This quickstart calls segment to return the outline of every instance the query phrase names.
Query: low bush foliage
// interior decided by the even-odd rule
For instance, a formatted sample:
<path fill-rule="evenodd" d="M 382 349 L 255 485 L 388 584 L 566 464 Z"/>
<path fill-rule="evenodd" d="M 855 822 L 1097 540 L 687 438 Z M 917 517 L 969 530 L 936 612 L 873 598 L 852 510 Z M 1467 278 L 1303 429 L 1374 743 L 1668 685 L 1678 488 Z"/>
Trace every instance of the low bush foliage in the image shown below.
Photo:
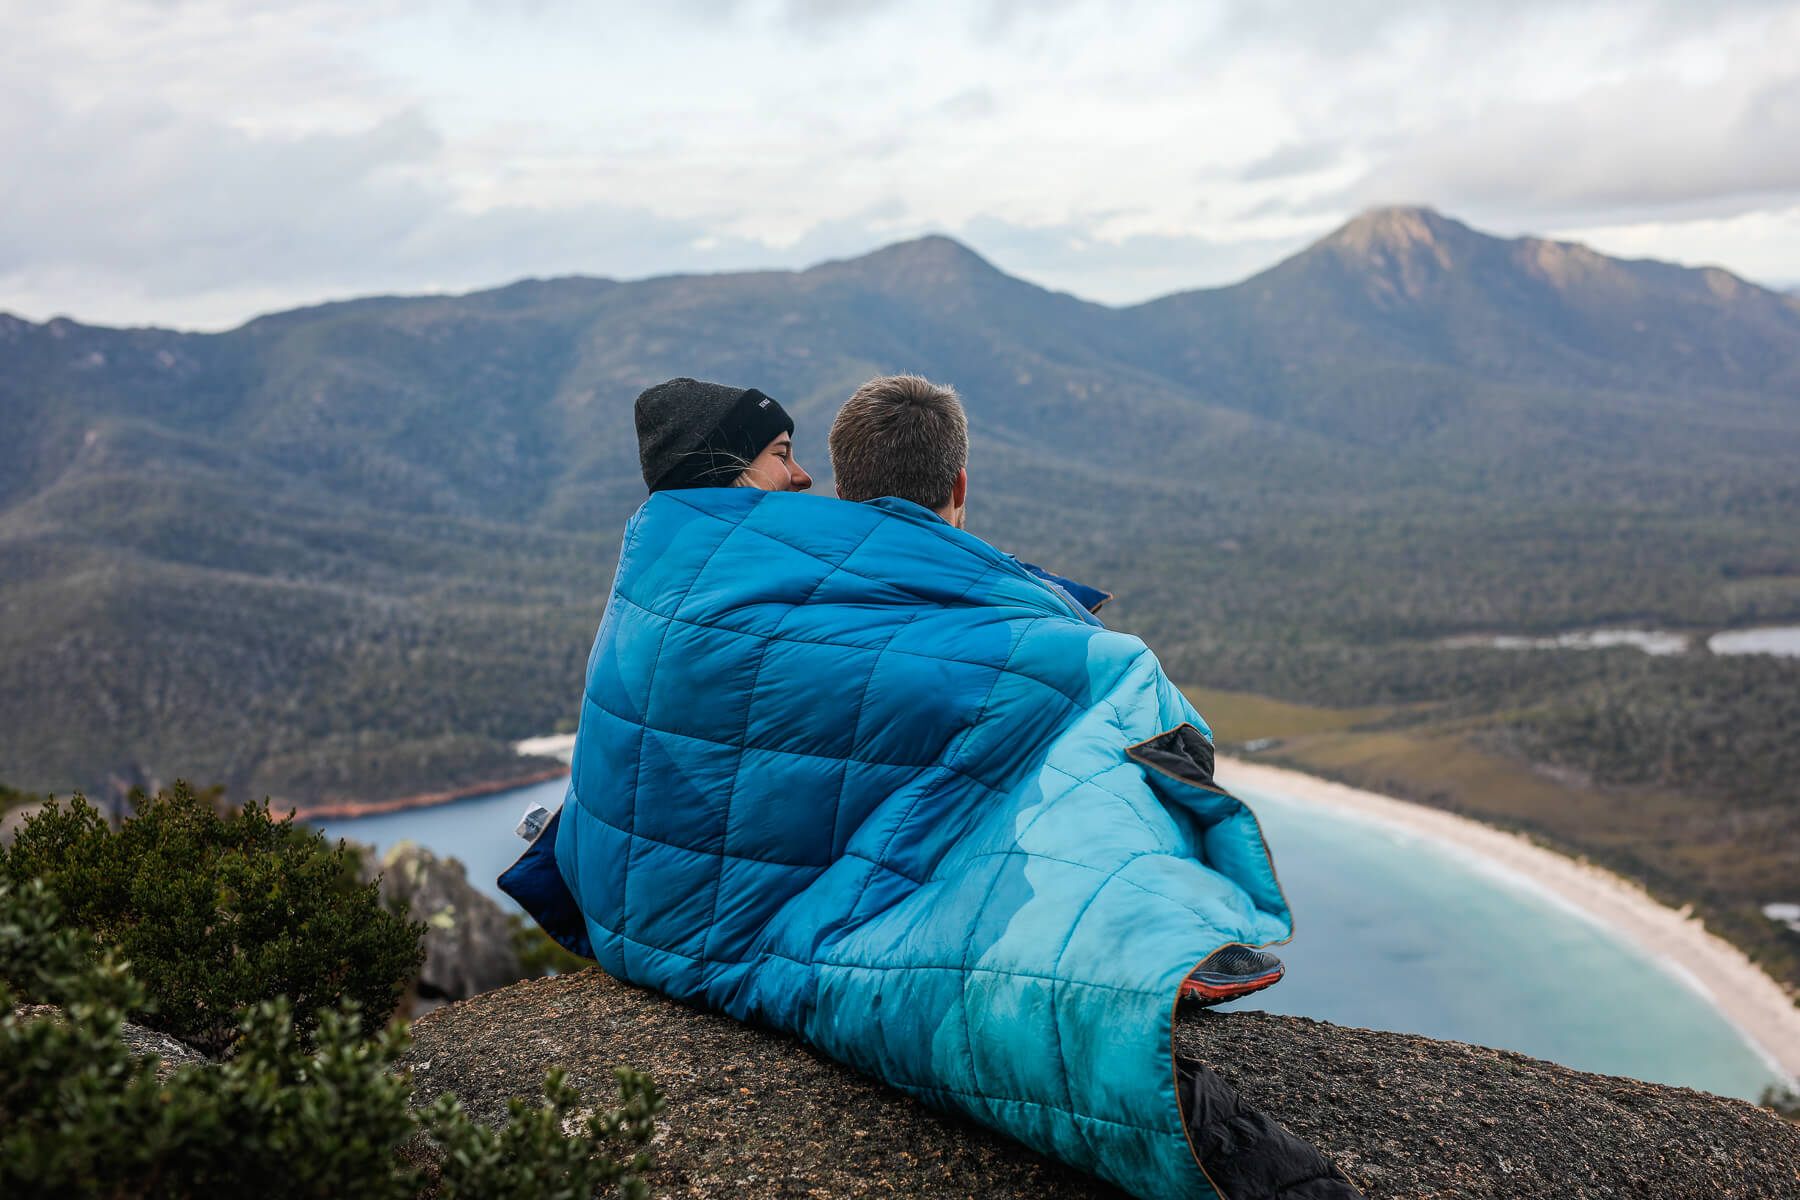
<path fill-rule="evenodd" d="M 26 1200 L 83 1195 L 119 1197 L 397 1198 L 419 1196 L 573 1200 L 616 1185 L 625 1196 L 644 1197 L 645 1153 L 614 1157 L 620 1139 L 636 1148 L 647 1142 L 662 1101 L 647 1076 L 620 1070 L 618 1107 L 589 1116 L 574 1137 L 563 1134 L 581 1099 L 557 1071 L 544 1084 L 546 1103 L 534 1109 L 515 1100 L 508 1125 L 493 1130 L 471 1121 L 452 1095 L 415 1111 L 410 1079 L 388 1073 L 409 1039 L 398 1026 L 365 1040 L 354 1001 L 320 1013 L 310 1048 L 301 1040 L 285 997 L 264 1002 L 245 1013 L 234 1055 L 223 1064 L 189 1065 L 159 1083 L 153 1059 L 134 1058 L 120 1035 L 125 1010 L 144 1008 L 150 997 L 114 954 L 63 923 L 55 898 L 39 882 L 20 888 L 0 879 L 0 1195 Z M 58 1007 L 60 1015 L 26 1020 L 16 1010 L 15 990 L 29 992 Z"/>
<path fill-rule="evenodd" d="M 237 1035 L 240 1010 L 286 995 L 297 1032 L 310 1035 L 318 1012 L 348 999 L 374 1025 L 387 1020 L 421 959 L 423 926 L 381 907 L 375 883 L 360 883 L 353 851 L 327 845 L 322 835 L 271 816 L 266 801 L 223 815 L 179 781 L 170 790 L 142 800 L 117 831 L 78 795 L 65 806 L 55 801 L 24 825 L 11 849 L 0 848 L 0 878 L 43 881 L 70 925 L 90 934 L 94 945 L 115 948 L 154 1003 L 129 1006 L 132 1020 L 171 1034 L 213 1056 L 222 1053 Z"/>

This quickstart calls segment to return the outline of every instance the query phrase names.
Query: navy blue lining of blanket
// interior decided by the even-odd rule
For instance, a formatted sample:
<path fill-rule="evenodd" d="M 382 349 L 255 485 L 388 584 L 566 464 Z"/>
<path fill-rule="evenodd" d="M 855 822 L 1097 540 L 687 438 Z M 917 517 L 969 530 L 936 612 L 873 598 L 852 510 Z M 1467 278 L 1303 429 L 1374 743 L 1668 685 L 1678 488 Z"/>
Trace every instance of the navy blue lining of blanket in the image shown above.
<path fill-rule="evenodd" d="M 584 917 L 574 896 L 563 878 L 555 857 L 555 845 L 561 814 L 560 807 L 550 818 L 538 836 L 514 864 L 498 877 L 498 886 L 525 909 L 554 941 L 573 954 L 590 959 L 595 957 Z"/>

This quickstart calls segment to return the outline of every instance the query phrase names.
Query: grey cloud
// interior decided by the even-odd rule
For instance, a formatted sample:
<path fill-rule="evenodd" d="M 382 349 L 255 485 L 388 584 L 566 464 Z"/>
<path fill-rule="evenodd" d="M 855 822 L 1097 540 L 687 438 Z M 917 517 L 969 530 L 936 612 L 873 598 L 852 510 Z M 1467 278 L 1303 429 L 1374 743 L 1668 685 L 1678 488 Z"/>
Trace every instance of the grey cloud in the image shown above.
<path fill-rule="evenodd" d="M 438 135 L 416 114 L 402 113 L 354 134 L 258 139 L 219 123 L 152 109 L 110 109 L 71 114 L 43 98 L 12 88 L 0 110 L 0 273 L 8 308 L 36 294 L 85 298 L 101 308 L 97 319 L 117 320 L 128 295 L 156 298 L 154 309 L 137 316 L 212 324 L 251 314 L 232 307 L 242 295 L 320 296 L 497 284 L 531 274 L 591 273 L 639 275 L 765 262 L 772 256 L 760 243 L 716 238 L 700 251 L 706 228 L 603 202 L 547 211 L 520 206 L 470 213 L 459 210 L 447 189 L 428 181 L 440 151 Z"/>
<path fill-rule="evenodd" d="M 1624 5 L 1538 0 L 1477 0 L 1452 7 L 1416 0 L 1348 0 L 1324 7 L 1304 0 L 1235 2 L 1213 34 L 1241 47 L 1259 43 L 1302 47 L 1321 71 L 1337 71 L 1341 81 L 1322 94 L 1329 106 L 1306 114 L 1308 136 L 1251 164 L 1236 178 L 1253 183 L 1285 179 L 1311 168 L 1354 162 L 1367 165 L 1359 180 L 1345 189 L 1267 199 L 1242 217 L 1342 215 L 1376 204 L 1430 204 L 1492 228 L 1517 230 L 1729 216 L 1791 203 L 1800 187 L 1800 80 L 1792 71 L 1791 25 L 1778 20 L 1794 8 L 1771 0 L 1731 0 L 1714 6 L 1664 2 Z M 1496 97 L 1482 103 L 1457 87 L 1458 60 L 1489 69 L 1508 62 L 1529 73 L 1535 58 L 1531 38 L 1542 34 L 1550 17 L 1592 15 L 1594 76 L 1612 81 L 1553 105 Z M 1656 75 L 1645 60 L 1663 61 L 1690 34 L 1695 48 L 1730 56 L 1731 66 L 1718 82 L 1704 86 Z M 1385 55 L 1403 36 L 1411 47 L 1403 58 L 1425 77 L 1391 75 Z M 1343 68 L 1355 60 L 1380 69 L 1356 75 Z"/>
<path fill-rule="evenodd" d="M 1346 146 L 1341 141 L 1320 139 L 1293 143 L 1280 147 L 1246 167 L 1238 177 L 1247 182 L 1260 182 L 1306 174 L 1334 166 L 1343 160 Z"/>
<path fill-rule="evenodd" d="M 260 140 L 216 123 L 151 111 L 70 114 L 40 100 L 7 108 L 0 122 L 5 155 L 0 194 L 0 270 L 12 297 L 55 294 L 96 305 L 71 315 L 100 321 L 141 320 L 215 328 L 297 302 L 369 293 L 469 289 L 536 275 L 597 274 L 631 278 L 687 271 L 788 268 L 865 253 L 881 245 L 930 231 L 929 222 L 910 222 L 898 196 L 814 226 L 796 243 L 778 248 L 748 238 L 719 238 L 700 225 L 606 203 L 545 210 L 521 205 L 468 214 L 428 179 L 440 150 L 437 134 L 417 115 L 403 113 L 355 134 Z M 1121 303 L 1235 278 L 1268 265 L 1293 245 L 1283 241 L 1221 244 L 1198 238 L 1137 236 L 1115 243 L 1094 243 L 1084 232 L 1107 214 L 1088 213 L 1064 226 L 1034 230 L 985 218 L 953 232 L 1012 273 L 1089 298 Z M 42 133 L 35 141 L 18 136 L 35 125 Z M 24 188 L 21 178 L 55 186 Z"/>
<path fill-rule="evenodd" d="M 960 118 L 979 118 L 991 116 L 998 110 L 998 104 L 992 89 L 985 87 L 972 87 L 946 99 L 939 106 L 940 110 L 949 115 Z"/>
<path fill-rule="evenodd" d="M 1454 5 L 1438 0 L 1228 0 L 1213 31 L 1218 40 L 1276 43 L 1286 47 L 1301 46 L 1339 56 L 1382 48 L 1397 30 L 1429 23 L 1445 41 L 1469 44 L 1487 32 L 1516 37 L 1524 21 L 1542 15 L 1597 14 L 1618 30 L 1636 30 L 1627 40 L 1641 45 L 1663 43 L 1672 35 L 1713 28 L 1734 17 L 1781 13 L 1791 9 L 1791 0 L 1712 0 L 1704 5 L 1687 0 L 1651 0 L 1622 5 L 1613 0 L 1458 0 Z"/>
<path fill-rule="evenodd" d="M 577 208 L 546 211 L 520 206 L 493 209 L 472 215 L 439 210 L 391 249 L 380 266 L 391 275 L 410 280 L 442 277 L 461 287 L 534 275 L 588 274 L 630 276 L 690 258 L 699 229 L 657 219 L 644 212 L 590 204 Z"/>
<path fill-rule="evenodd" d="M 893 6 L 894 0 L 784 0 L 782 7 L 784 20 L 790 25 L 806 27 L 828 27 L 854 21 Z"/>
<path fill-rule="evenodd" d="M 819 35 L 837 32 L 872 17 L 903 6 L 904 0 L 780 0 L 774 10 L 774 19 L 784 27 L 798 33 Z M 1038 21 L 1093 0 L 974 0 L 961 6 L 963 19 L 982 38 L 993 38 L 1012 32 L 1032 21 Z M 761 14 L 766 8 L 755 0 L 679 0 L 680 7 L 706 21 Z M 931 17 L 921 18 L 921 35 L 930 31 Z M 1110 7 L 1115 13 L 1121 5 L 1115 0 Z"/>
<path fill-rule="evenodd" d="M 41 96 L 17 87 L 0 104 L 0 175 L 12 182 L 0 192 L 0 269 L 12 274 L 39 266 L 100 269 L 149 278 L 174 291 L 201 290 L 244 272 L 247 262 L 287 275 L 306 276 L 335 254 L 354 260 L 370 256 L 426 218 L 438 200 L 405 172 L 436 154 L 437 137 L 416 114 L 400 114 L 352 135 L 257 139 L 223 125 L 152 108 L 115 106 L 77 113 L 61 110 Z"/>
<path fill-rule="evenodd" d="M 1406 0 L 1339 0 L 1320 4 L 1309 0 L 1231 0 L 1222 7 L 1220 19 L 1207 40 L 1223 42 L 1250 41 L 1275 41 L 1287 44 L 1346 51 L 1363 48 L 1384 38 L 1393 25 L 1411 18 L 1418 9 Z"/>
<path fill-rule="evenodd" d="M 1342 188 L 1268 197 L 1244 210 L 1230 214 L 1233 221 L 1249 222 L 1269 218 L 1341 218 L 1350 210 L 1358 207 L 1358 200 L 1348 191 Z"/>
<path fill-rule="evenodd" d="M 360 294 L 467 289 L 508 283 L 521 277 L 590 274 L 632 278 L 683 272 L 802 267 L 826 258 L 855 255 L 924 230 L 903 225 L 905 206 L 894 196 L 838 219 L 817 222 L 798 242 L 781 248 L 626 205 L 596 202 L 550 208 L 518 204 L 469 213 L 437 178 L 444 148 L 436 131 L 416 113 L 403 112 L 355 133 L 257 138 L 219 122 L 148 107 L 71 112 L 34 90 L 0 87 L 0 306 L 40 318 L 59 312 L 108 324 L 125 320 L 217 328 L 278 306 Z"/>
<path fill-rule="evenodd" d="M 850 25 L 895 6 L 901 0 L 779 0 L 773 11 L 774 19 L 781 25 L 796 32 L 825 33 Z M 760 16 L 768 7 L 757 0 L 676 0 L 675 8 L 705 21 Z"/>
<path fill-rule="evenodd" d="M 1425 197 L 1451 210 L 1506 211 L 1521 215 L 1649 216 L 1723 215 L 1764 205 L 1770 199 L 1800 195 L 1800 79 L 1789 77 L 1742 90 L 1735 81 L 1698 91 L 1664 80 L 1644 79 L 1587 95 L 1565 105 L 1516 105 L 1430 130 L 1372 169 L 1350 192 L 1359 203 L 1387 203 Z"/>
<path fill-rule="evenodd" d="M 1705 5 L 1686 0 L 1644 0 L 1623 7 L 1614 0 L 1459 0 L 1452 6 L 1440 0 L 1227 0 L 1215 8 L 1216 20 L 1208 21 L 1209 6 L 1189 5 L 1197 26 L 1208 25 L 1222 40 L 1273 40 L 1289 46 L 1301 44 L 1338 51 L 1351 51 L 1382 42 L 1395 28 L 1427 18 L 1448 28 L 1515 28 L 1522 15 L 1585 10 L 1634 18 L 1650 36 L 1713 26 L 1730 14 L 1778 13 L 1791 6 L 1791 0 L 1713 0 Z M 1017 32 L 1074 9 L 1092 9 L 1117 22 L 1128 19 L 1133 9 L 1146 7 L 1131 0 L 970 0 L 959 7 L 969 28 L 986 39 Z M 777 0 L 771 13 L 778 23 L 797 32 L 831 32 L 903 6 L 905 0 Z M 705 20 L 762 15 L 771 11 L 765 0 L 676 0 L 679 9 Z"/>
<path fill-rule="evenodd" d="M 993 38 L 1010 34 L 1031 21 L 1041 21 L 1070 9 L 1084 6 L 1084 0 L 982 0 L 968 7 L 972 28 L 982 37 Z M 1113 0 L 1105 6 L 1110 17 L 1120 18 L 1131 5 L 1121 0 Z"/>

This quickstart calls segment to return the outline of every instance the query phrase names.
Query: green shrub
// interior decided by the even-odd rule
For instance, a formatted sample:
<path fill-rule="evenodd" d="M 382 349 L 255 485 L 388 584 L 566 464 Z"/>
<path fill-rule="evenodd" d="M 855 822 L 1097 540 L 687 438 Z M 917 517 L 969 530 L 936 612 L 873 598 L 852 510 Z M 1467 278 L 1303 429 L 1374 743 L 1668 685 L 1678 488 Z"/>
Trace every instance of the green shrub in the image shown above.
<path fill-rule="evenodd" d="M 333 1198 L 338 1197 L 586 1197 L 617 1183 L 624 1195 L 642 1197 L 648 1157 L 639 1150 L 623 1162 L 607 1152 L 620 1135 L 639 1147 L 649 1140 L 662 1101 L 648 1078 L 631 1071 L 618 1071 L 620 1108 L 590 1117 L 576 1137 L 561 1131 L 581 1099 L 557 1071 L 545 1081 L 546 1104 L 532 1110 L 515 1100 L 508 1124 L 496 1130 L 471 1122 L 452 1095 L 414 1111 L 410 1079 L 387 1072 L 408 1043 L 405 1030 L 393 1027 L 366 1041 L 353 1002 L 319 1015 L 311 1049 L 304 1048 L 284 998 L 262 1003 L 245 1015 L 236 1052 L 226 1064 L 187 1066 L 158 1083 L 154 1059 L 135 1059 L 121 1038 L 123 1012 L 144 1005 L 147 995 L 113 954 L 62 924 L 55 899 L 37 882 L 22 890 L 0 880 L 0 1195 L 21 1200 L 64 1196 Z M 15 1010 L 15 986 L 60 1007 L 60 1017 L 22 1020 Z M 432 1165 L 423 1172 L 410 1163 L 421 1158 Z"/>
<path fill-rule="evenodd" d="M 587 1116 L 579 1136 L 564 1136 L 563 1131 L 582 1098 L 560 1069 L 550 1070 L 543 1085 L 546 1103 L 532 1109 L 516 1098 L 509 1101 L 507 1124 L 494 1130 L 471 1120 L 452 1094 L 441 1095 L 422 1112 L 421 1121 L 442 1157 L 437 1164 L 436 1195 L 447 1200 L 575 1200 L 593 1196 L 599 1189 L 618 1185 L 622 1196 L 639 1200 L 649 1194 L 641 1175 L 650 1166 L 650 1156 L 640 1149 L 624 1162 L 605 1152 L 620 1135 L 639 1147 L 648 1142 L 664 1102 L 648 1075 L 620 1067 L 616 1071 L 619 1107 Z"/>
<path fill-rule="evenodd" d="M 310 1035 L 319 1010 L 349 999 L 373 1024 L 387 1020 L 420 960 L 424 927 L 380 906 L 376 885 L 359 882 L 355 852 L 326 844 L 321 834 L 272 817 L 265 801 L 224 816 L 179 781 L 168 791 L 142 801 L 117 832 L 78 795 L 65 807 L 55 801 L 24 825 L 11 849 L 0 848 L 0 875 L 16 883 L 41 878 L 73 927 L 87 931 L 98 945 L 116 948 L 155 1003 L 129 1006 L 133 1021 L 162 1030 L 216 1057 L 236 1038 L 241 1010 L 279 996 L 288 997 L 299 1033 Z"/>

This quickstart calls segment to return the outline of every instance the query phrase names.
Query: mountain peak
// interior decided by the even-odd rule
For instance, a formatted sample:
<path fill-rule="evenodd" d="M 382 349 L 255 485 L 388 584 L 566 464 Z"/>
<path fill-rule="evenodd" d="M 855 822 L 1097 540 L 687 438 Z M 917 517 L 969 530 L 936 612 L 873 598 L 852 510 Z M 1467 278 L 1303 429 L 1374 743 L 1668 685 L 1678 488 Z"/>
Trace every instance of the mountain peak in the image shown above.
<path fill-rule="evenodd" d="M 1318 247 L 1330 249 L 1341 258 L 1373 262 L 1430 259 L 1445 269 L 1466 255 L 1458 252 L 1486 238 L 1467 226 L 1426 207 L 1412 206 L 1395 206 L 1366 210 L 1318 243 Z"/>
<path fill-rule="evenodd" d="M 864 257 L 870 259 L 882 257 L 892 261 L 912 261 L 948 264 L 977 265 L 989 269 L 994 269 L 979 254 L 949 236 L 941 234 L 929 234 L 916 238 L 891 244 Z"/>
<path fill-rule="evenodd" d="M 887 246 L 856 258 L 823 263 L 811 270 L 829 277 L 846 277 L 881 280 L 886 287 L 918 288 L 1004 277 L 1003 273 L 974 251 L 948 236 L 933 234 Z"/>
<path fill-rule="evenodd" d="M 1446 277 L 1479 256 L 1492 239 L 1427 207 L 1396 206 L 1367 210 L 1276 270 L 1285 268 L 1311 272 L 1323 268 L 1335 275 L 1345 275 L 1360 280 L 1380 307 L 1420 301 Z"/>

